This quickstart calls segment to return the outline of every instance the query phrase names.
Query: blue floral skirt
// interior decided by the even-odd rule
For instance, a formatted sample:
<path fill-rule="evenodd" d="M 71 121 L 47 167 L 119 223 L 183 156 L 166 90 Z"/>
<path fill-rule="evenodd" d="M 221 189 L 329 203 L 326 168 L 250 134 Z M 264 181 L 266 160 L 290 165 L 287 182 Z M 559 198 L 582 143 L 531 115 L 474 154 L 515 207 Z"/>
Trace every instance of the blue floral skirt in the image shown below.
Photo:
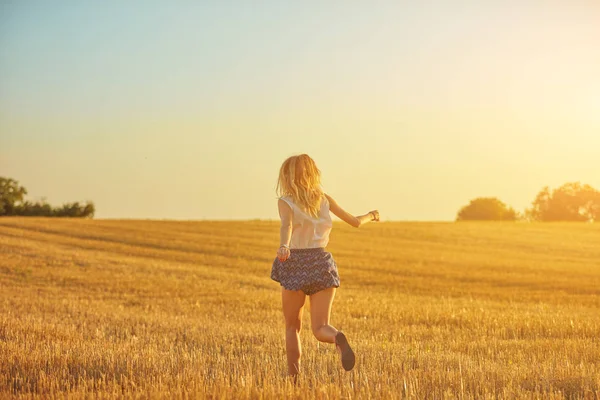
<path fill-rule="evenodd" d="M 276 257 L 272 264 L 271 277 L 274 281 L 279 282 L 285 289 L 292 290 L 301 290 L 307 295 L 311 295 L 326 288 L 341 286 L 336 263 L 331 253 L 327 251 L 322 247 L 314 248 L 290 249 L 290 256 L 286 261 L 282 262 Z"/>

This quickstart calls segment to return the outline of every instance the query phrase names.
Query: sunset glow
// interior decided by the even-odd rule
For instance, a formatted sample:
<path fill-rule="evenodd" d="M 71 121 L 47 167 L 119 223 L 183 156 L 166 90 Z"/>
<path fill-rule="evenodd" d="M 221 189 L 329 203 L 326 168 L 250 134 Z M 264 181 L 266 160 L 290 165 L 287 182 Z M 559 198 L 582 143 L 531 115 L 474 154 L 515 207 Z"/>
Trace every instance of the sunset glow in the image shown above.
<path fill-rule="evenodd" d="M 54 204 L 73 199 L 94 200 L 99 218 L 277 219 L 274 187 L 280 163 L 291 154 L 310 153 L 322 171 L 325 190 L 351 212 L 378 206 L 383 220 L 453 220 L 458 208 L 477 196 L 495 196 L 522 211 L 541 188 L 578 180 L 600 188 L 598 153 L 600 146 L 600 6 L 595 2 L 488 2 L 471 5 L 438 1 L 431 4 L 398 3 L 375 6 L 321 4 L 317 8 L 270 2 L 250 6 L 241 1 L 236 7 L 204 2 L 186 8 L 165 3 L 144 7 L 103 2 L 61 6 L 13 2 L 0 7 L 0 175 L 13 177 L 28 187 L 31 198 L 45 197 Z"/>

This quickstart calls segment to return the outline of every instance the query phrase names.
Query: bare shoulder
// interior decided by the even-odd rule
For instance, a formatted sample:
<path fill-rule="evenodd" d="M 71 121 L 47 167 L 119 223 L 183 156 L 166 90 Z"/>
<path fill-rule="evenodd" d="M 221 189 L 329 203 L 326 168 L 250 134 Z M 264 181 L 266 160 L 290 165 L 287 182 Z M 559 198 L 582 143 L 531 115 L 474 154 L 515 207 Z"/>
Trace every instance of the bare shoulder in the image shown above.
<path fill-rule="evenodd" d="M 323 193 L 325 197 L 330 204 L 335 204 L 335 200 L 329 195 L 327 193 Z"/>
<path fill-rule="evenodd" d="M 279 214 L 281 218 L 282 222 L 286 222 L 291 221 L 293 214 L 293 209 L 291 205 L 284 199 L 282 198 L 278 198 L 278 206 Z"/>
<path fill-rule="evenodd" d="M 329 209 L 336 215 L 340 214 L 339 213 L 340 208 L 341 209 L 339 205 L 335 200 L 334 198 L 329 195 L 325 193 L 324 194 L 324 195 L 327 200 Z"/>
<path fill-rule="evenodd" d="M 294 209 L 294 204 L 292 200 L 287 196 L 282 196 L 278 198 L 278 204 L 280 208 L 288 209 L 291 211 L 295 210 Z"/>
<path fill-rule="evenodd" d="M 278 198 L 278 205 L 285 208 L 286 207 L 291 209 L 292 208 L 290 202 L 283 196 Z"/>

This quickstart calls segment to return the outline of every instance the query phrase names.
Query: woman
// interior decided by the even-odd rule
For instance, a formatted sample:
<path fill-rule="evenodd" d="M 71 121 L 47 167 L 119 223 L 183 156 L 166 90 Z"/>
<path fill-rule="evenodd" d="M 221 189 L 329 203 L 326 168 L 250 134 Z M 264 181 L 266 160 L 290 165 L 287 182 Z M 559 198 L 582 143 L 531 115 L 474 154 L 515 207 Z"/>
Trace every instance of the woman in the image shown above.
<path fill-rule="evenodd" d="M 333 198 L 323 192 L 320 185 L 320 171 L 313 160 L 306 153 L 286 159 L 280 169 L 277 187 L 279 215 L 281 219 L 280 238 L 280 246 L 272 265 L 271 278 L 281 284 L 283 309 L 286 328 L 286 348 L 289 375 L 295 379 L 299 372 L 301 349 L 299 338 L 303 309 L 306 296 L 310 296 L 310 307 L 312 331 L 319 342 L 334 343 L 340 353 L 343 368 L 348 371 L 354 367 L 355 356 L 344 334 L 329 324 L 330 312 L 336 289 L 340 284 L 336 263 L 331 254 L 325 250 L 332 226 L 330 211 L 342 220 L 356 228 L 369 221 L 379 221 L 379 213 L 376 209 L 364 215 L 353 216 L 340 207 Z"/>

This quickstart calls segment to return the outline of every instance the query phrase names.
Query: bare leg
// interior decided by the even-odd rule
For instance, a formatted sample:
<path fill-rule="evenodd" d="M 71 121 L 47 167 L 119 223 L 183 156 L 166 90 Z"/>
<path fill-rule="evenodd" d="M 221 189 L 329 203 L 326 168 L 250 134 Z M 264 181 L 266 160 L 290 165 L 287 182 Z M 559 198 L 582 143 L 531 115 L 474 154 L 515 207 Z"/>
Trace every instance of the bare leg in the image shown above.
<path fill-rule="evenodd" d="M 335 293 L 336 288 L 330 288 L 318 292 L 310 296 L 311 322 L 313 333 L 318 340 L 322 342 L 332 343 L 336 343 L 336 348 L 341 357 L 342 365 L 346 371 L 352 370 L 355 364 L 355 355 L 347 341 L 346 336 L 329 324 L 330 312 Z"/>
<path fill-rule="evenodd" d="M 335 337 L 338 332 L 338 330 L 329 324 L 330 315 L 332 304 L 335 294 L 336 288 L 329 288 L 311 295 L 310 298 L 311 324 L 313 334 L 320 342 L 335 343 Z"/>
<path fill-rule="evenodd" d="M 288 365 L 288 371 L 290 376 L 296 380 L 299 371 L 301 352 L 301 346 L 299 337 L 299 333 L 301 328 L 302 313 L 306 295 L 301 291 L 295 291 L 287 290 L 282 287 L 282 297 L 283 311 L 285 319 L 286 335 L 286 350 Z"/>

